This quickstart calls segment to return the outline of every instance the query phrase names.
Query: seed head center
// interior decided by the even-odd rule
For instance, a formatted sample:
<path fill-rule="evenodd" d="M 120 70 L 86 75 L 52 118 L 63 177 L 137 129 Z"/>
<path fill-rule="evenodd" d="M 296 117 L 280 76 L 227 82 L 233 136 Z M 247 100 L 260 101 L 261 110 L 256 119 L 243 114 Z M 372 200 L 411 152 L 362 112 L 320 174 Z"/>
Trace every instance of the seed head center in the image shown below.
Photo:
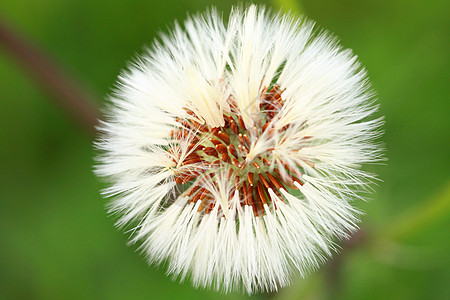
<path fill-rule="evenodd" d="M 187 144 L 186 155 L 181 163 L 182 171 L 175 176 L 175 182 L 180 185 L 190 185 L 184 193 L 189 198 L 188 203 L 196 203 L 201 200 L 199 211 L 203 211 L 207 214 L 211 213 L 217 201 L 206 183 L 208 181 L 214 185 L 216 181 L 225 179 L 229 182 L 234 182 L 227 196 L 230 200 L 238 190 L 241 206 L 247 205 L 252 207 L 256 216 L 264 214 L 265 205 L 270 205 L 274 194 L 283 202 L 282 191 L 288 188 L 298 189 L 303 183 L 297 176 L 302 177 L 298 170 L 294 170 L 284 163 L 275 164 L 272 155 L 273 147 L 266 148 L 264 152 L 258 153 L 254 149 L 260 138 L 270 139 L 274 133 L 273 122 L 276 115 L 283 106 L 280 87 L 276 85 L 269 90 L 263 93 L 260 100 L 260 116 L 253 127 L 247 128 L 240 112 L 233 100 L 229 99 L 231 112 L 223 114 L 224 125 L 220 127 L 212 127 L 198 122 L 199 118 L 192 110 L 185 109 L 189 117 L 184 119 L 176 119 L 180 126 L 172 132 L 172 137 L 178 144 L 172 152 L 180 151 L 183 145 Z"/>

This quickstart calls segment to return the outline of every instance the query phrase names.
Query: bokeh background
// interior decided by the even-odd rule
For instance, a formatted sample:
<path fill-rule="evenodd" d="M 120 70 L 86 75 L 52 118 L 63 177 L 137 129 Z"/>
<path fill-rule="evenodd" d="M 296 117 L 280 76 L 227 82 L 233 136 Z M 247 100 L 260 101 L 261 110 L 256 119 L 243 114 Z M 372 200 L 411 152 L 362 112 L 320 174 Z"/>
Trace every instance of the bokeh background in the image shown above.
<path fill-rule="evenodd" d="M 301 12 L 338 36 L 345 47 L 352 48 L 367 68 L 381 105 L 380 112 L 386 119 L 384 140 L 388 160 L 385 165 L 367 166 L 383 180 L 376 186 L 372 201 L 357 204 L 366 211 L 359 235 L 345 244 L 340 254 L 306 279 L 295 278 L 292 286 L 272 295 L 256 294 L 251 299 L 417 299 L 450 299 L 450 134 L 449 59 L 450 9 L 448 1 L 398 0 L 357 1 L 329 0 L 282 1 L 262 2 L 273 8 L 291 9 L 296 13 Z M 105 185 L 92 174 L 93 152 L 91 136 L 69 118 L 67 112 L 56 104 L 53 98 L 8 50 L 0 44 L 0 299 L 245 299 L 250 297 L 237 293 L 225 295 L 211 291 L 194 289 L 189 283 L 179 284 L 166 277 L 164 267 L 148 266 L 134 246 L 127 246 L 127 236 L 113 227 L 114 219 L 105 214 L 105 202 L 98 191 Z M 158 32 L 167 30 L 175 19 L 182 21 L 188 12 L 193 13 L 214 5 L 227 12 L 236 1 L 177 0 L 165 1 L 17 0 L 0 1 L 0 19 L 44 52 L 82 86 L 93 94 L 97 106 L 102 106 L 118 75 L 128 61 L 150 43 Z"/>

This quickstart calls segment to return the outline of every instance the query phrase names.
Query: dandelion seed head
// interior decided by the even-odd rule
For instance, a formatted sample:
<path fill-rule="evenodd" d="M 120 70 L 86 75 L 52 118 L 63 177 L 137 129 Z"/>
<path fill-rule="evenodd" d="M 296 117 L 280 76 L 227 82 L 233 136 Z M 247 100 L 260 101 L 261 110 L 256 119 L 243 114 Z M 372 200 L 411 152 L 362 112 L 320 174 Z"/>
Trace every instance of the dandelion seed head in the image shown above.
<path fill-rule="evenodd" d="M 315 31 L 313 22 L 269 13 L 262 8 L 251 6 L 246 9 L 234 9 L 226 23 L 215 10 L 187 19 L 183 28 L 177 24 L 170 35 L 165 35 L 119 79 L 107 120 L 101 127 L 102 134 L 96 145 L 101 152 L 96 170 L 99 175 L 110 178 L 112 185 L 103 192 L 112 198 L 109 210 L 119 215 L 118 226 L 132 226 L 131 242 L 138 242 L 151 263 L 168 263 L 168 272 L 181 280 L 189 277 L 194 286 L 230 290 L 243 289 L 249 293 L 257 291 L 273 291 L 288 284 L 296 271 L 303 276 L 320 265 L 336 249 L 334 240 L 348 237 L 357 227 L 359 211 L 351 204 L 375 177 L 359 169 L 361 165 L 379 160 L 381 156 L 379 146 L 375 141 L 380 135 L 381 120 L 371 117 L 377 108 L 364 70 L 350 51 L 342 49 L 328 33 Z"/>

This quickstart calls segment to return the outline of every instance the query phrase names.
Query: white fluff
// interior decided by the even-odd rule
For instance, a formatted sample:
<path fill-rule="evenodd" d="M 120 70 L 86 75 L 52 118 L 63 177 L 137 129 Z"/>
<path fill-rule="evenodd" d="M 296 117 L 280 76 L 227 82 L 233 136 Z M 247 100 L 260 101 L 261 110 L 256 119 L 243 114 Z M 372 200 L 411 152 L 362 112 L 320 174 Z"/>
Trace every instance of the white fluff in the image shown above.
<path fill-rule="evenodd" d="M 376 110 L 366 73 L 350 50 L 343 50 L 329 34 L 315 31 L 313 22 L 268 13 L 262 8 L 251 6 L 246 9 L 234 9 L 226 24 L 215 10 L 188 19 L 183 27 L 176 25 L 171 35 L 165 35 L 120 77 L 107 117 L 100 129 L 102 133 L 95 146 L 101 151 L 95 171 L 101 176 L 109 178 L 112 184 L 103 193 L 112 199 L 109 210 L 119 216 L 117 226 L 131 226 L 131 242 L 138 243 L 150 262 L 168 262 L 168 272 L 182 280 L 189 277 L 195 286 L 210 287 L 226 291 L 242 289 L 248 292 L 276 290 L 288 284 L 293 273 L 298 272 L 303 275 L 316 268 L 335 250 L 334 240 L 348 237 L 357 227 L 359 211 L 352 206 L 352 199 L 361 198 L 359 191 L 366 189 L 374 176 L 359 169 L 362 164 L 377 161 L 381 157 L 379 145 L 373 141 L 379 137 L 382 120 L 369 118 Z M 284 104 L 273 121 L 274 135 L 249 136 L 251 143 L 248 162 L 273 148 L 268 158 L 272 165 L 284 163 L 293 170 L 303 170 L 300 178 L 305 184 L 295 184 L 299 190 L 281 189 L 281 198 L 269 188 L 270 203 L 264 205 L 264 214 L 257 216 L 249 205 L 243 205 L 243 195 L 233 189 L 235 179 L 227 180 L 227 166 L 217 167 L 215 180 L 193 182 L 209 190 L 215 202 L 210 213 L 198 212 L 202 201 L 192 202 L 178 190 L 174 177 L 181 172 L 188 172 L 196 166 L 181 166 L 188 154 L 188 145 L 195 133 L 181 141 L 179 152 L 168 152 L 173 142 L 169 133 L 177 126 L 176 118 L 187 118 L 186 108 L 196 113 L 198 123 L 213 127 L 225 125 L 223 114 L 232 112 L 228 99 L 234 99 L 247 129 L 258 125 L 261 96 L 264 88 L 276 82 L 283 91 Z M 287 170 L 280 168 L 281 176 L 287 177 Z"/>

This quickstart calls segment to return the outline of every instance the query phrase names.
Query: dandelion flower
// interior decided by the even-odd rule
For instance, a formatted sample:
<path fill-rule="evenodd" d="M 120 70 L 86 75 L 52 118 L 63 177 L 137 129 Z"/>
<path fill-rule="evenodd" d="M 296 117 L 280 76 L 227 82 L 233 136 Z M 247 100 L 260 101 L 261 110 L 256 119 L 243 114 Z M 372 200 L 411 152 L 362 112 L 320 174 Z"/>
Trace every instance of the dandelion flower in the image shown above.
<path fill-rule="evenodd" d="M 376 110 L 366 73 L 350 50 L 342 49 L 328 33 L 316 30 L 312 21 L 294 19 L 287 15 L 269 13 L 262 8 L 251 6 L 246 9 L 234 9 L 226 23 L 215 10 L 189 18 L 183 26 L 175 25 L 172 34 L 164 35 L 120 77 L 106 121 L 101 126 L 102 134 L 96 145 L 101 151 L 97 173 L 110 179 L 112 185 L 103 192 L 112 199 L 110 209 L 119 216 L 117 225 L 131 228 L 131 243 L 137 242 L 151 263 L 168 263 L 168 273 L 181 280 L 189 278 L 195 286 L 216 288 L 226 291 L 243 289 L 249 293 L 257 291 L 272 291 L 289 284 L 291 276 L 297 272 L 303 275 L 318 267 L 336 248 L 335 240 L 348 237 L 357 227 L 359 211 L 350 204 L 355 198 L 362 198 L 360 191 L 366 189 L 374 176 L 359 169 L 360 165 L 378 160 L 381 154 L 375 140 L 379 136 L 381 120 L 370 117 Z"/>

